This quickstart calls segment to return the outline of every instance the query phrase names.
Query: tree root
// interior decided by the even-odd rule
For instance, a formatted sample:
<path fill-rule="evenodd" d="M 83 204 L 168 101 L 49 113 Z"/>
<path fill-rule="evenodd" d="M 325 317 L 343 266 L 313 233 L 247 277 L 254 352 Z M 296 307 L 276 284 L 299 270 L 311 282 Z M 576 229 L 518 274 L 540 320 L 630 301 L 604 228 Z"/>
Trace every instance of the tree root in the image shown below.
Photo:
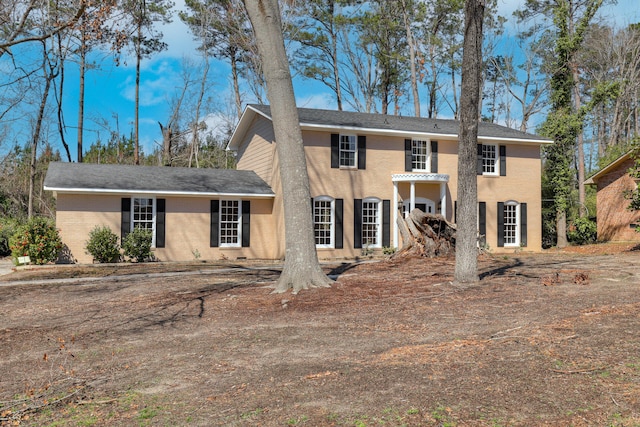
<path fill-rule="evenodd" d="M 408 256 L 435 257 L 438 256 L 446 256 L 455 252 L 456 227 L 455 224 L 450 223 L 441 215 L 428 214 L 416 208 L 412 210 L 407 218 L 398 217 L 397 223 L 403 242 L 403 247 L 391 258 L 400 258 Z"/>

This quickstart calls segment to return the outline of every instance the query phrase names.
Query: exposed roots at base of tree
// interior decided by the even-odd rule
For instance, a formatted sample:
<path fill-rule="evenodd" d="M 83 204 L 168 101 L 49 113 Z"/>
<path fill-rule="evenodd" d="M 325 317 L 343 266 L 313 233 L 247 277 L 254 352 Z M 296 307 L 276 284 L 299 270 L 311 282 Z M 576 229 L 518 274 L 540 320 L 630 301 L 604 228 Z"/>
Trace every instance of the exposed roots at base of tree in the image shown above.
<path fill-rule="evenodd" d="M 289 272 L 283 271 L 275 285 L 272 293 L 284 293 L 290 290 L 295 296 L 299 291 L 317 288 L 327 288 L 331 287 L 333 280 L 320 271 L 319 273 L 309 274 L 306 272 Z"/>
<path fill-rule="evenodd" d="M 456 225 L 448 222 L 442 215 L 427 214 L 417 208 L 412 210 L 406 218 L 398 217 L 397 223 L 403 242 L 402 248 L 392 256 L 393 259 L 411 256 L 432 257 L 452 255 L 455 251 L 456 231 Z"/>

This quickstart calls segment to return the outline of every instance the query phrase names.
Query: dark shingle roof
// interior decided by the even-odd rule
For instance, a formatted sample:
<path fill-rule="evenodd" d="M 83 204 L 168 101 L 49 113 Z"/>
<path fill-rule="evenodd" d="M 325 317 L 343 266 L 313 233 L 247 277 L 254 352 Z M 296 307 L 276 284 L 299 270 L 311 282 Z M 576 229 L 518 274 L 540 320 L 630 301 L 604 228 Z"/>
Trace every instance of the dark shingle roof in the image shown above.
<path fill-rule="evenodd" d="M 333 127 L 360 128 L 364 129 L 397 131 L 409 133 L 427 133 L 456 136 L 459 132 L 459 121 L 447 119 L 432 119 L 420 117 L 401 116 L 354 112 L 302 108 L 298 108 L 299 119 L 302 126 L 307 125 L 313 125 Z M 523 140 L 542 143 L 551 142 L 549 139 L 516 130 L 492 123 L 480 122 L 478 137 Z M 249 107 L 258 111 L 271 118 L 270 106 L 266 105 L 250 104 Z"/>
<path fill-rule="evenodd" d="M 45 190 L 64 192 L 120 192 L 166 194 L 213 195 L 273 196 L 273 190 L 253 171 L 218 169 L 140 166 L 125 165 L 52 162 L 49 166 L 44 184 Z"/>

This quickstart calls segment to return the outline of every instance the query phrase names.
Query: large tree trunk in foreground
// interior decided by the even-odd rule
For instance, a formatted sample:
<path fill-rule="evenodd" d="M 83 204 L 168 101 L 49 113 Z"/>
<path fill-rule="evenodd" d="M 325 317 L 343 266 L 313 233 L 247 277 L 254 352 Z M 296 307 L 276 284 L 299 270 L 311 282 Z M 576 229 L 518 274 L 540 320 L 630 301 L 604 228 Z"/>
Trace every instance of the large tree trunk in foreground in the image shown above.
<path fill-rule="evenodd" d="M 409 256 L 423 256 L 427 257 L 446 256 L 455 253 L 456 231 L 456 226 L 450 223 L 441 215 L 434 215 L 425 213 L 419 209 L 413 209 L 407 218 L 399 217 L 397 223 L 403 242 L 403 246 L 398 252 L 393 255 L 393 258 Z"/>
<path fill-rule="evenodd" d="M 276 285 L 275 292 L 284 292 L 291 288 L 294 294 L 301 290 L 316 287 L 328 287 L 332 281 L 322 272 L 317 257 L 310 201 L 310 189 L 305 154 L 288 61 L 286 56 L 281 26 L 280 13 L 277 0 L 243 0 L 253 27 L 265 77 L 275 135 L 277 156 L 280 164 L 280 173 L 284 205 L 285 235 L 285 262 L 283 271 Z"/>
<path fill-rule="evenodd" d="M 460 124 L 458 158 L 458 211 L 457 215 L 458 235 L 455 269 L 455 281 L 461 283 L 474 282 L 478 280 L 477 265 L 477 177 L 476 172 L 479 114 L 480 87 L 482 63 L 482 31 L 485 0 L 466 0 L 465 9 L 465 29 L 463 53 L 460 115 Z"/>

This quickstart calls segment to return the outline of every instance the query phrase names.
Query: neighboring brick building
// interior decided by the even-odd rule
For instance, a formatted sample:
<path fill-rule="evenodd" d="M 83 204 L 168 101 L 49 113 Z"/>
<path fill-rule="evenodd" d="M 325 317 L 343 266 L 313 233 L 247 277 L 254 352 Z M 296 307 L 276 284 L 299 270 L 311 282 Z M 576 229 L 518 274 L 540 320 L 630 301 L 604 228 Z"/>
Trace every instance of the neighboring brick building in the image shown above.
<path fill-rule="evenodd" d="M 640 241 L 640 233 L 635 231 L 635 224 L 640 224 L 640 212 L 628 210 L 629 202 L 625 197 L 625 192 L 638 188 L 636 181 L 629 175 L 628 171 L 634 164 L 631 154 L 627 153 L 619 158 L 587 180 L 585 184 L 597 186 L 597 233 L 599 241 Z"/>

